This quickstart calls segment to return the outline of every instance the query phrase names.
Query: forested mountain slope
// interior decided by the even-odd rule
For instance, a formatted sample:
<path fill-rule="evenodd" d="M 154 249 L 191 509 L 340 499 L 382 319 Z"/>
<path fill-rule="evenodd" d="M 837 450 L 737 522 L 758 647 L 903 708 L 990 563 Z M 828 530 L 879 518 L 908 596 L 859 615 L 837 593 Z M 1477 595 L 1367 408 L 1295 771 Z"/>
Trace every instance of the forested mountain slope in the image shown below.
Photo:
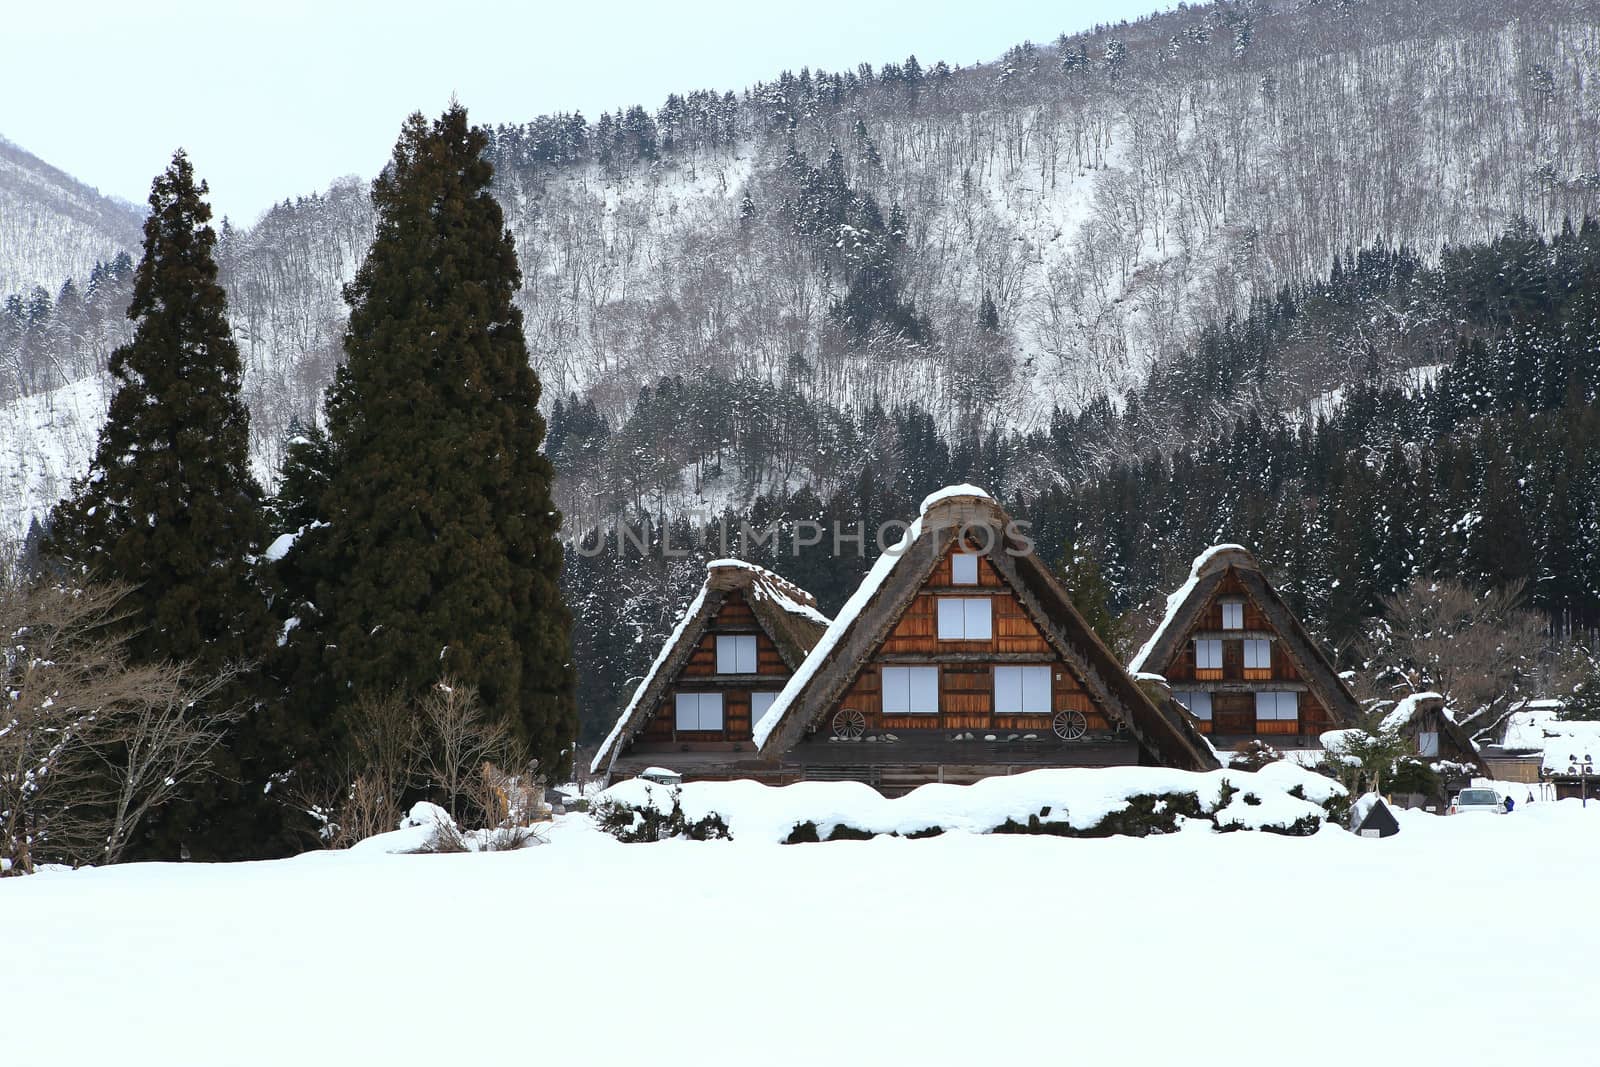
<path fill-rule="evenodd" d="M 26 296 L 39 286 L 52 298 L 68 277 L 85 283 L 95 263 L 111 261 L 119 253 L 138 249 L 143 210 L 104 196 L 0 137 L 0 300 L 10 296 Z"/>
<path fill-rule="evenodd" d="M 1321 277 L 1336 254 L 1372 246 L 1409 249 L 1429 263 L 1447 246 L 1492 239 L 1519 220 L 1543 235 L 1600 208 L 1600 15 L 1579 2 L 1456 4 L 1434 0 L 1204 5 L 1013 49 L 995 63 L 961 70 L 916 57 L 845 72 L 793 71 L 740 92 L 696 91 L 589 121 L 563 114 L 496 131 L 497 186 L 521 259 L 528 341 L 546 389 L 616 431 L 650 404 L 670 423 L 672 409 L 639 388 L 668 376 L 742 382 L 709 445 L 718 460 L 741 421 L 772 440 L 770 449 L 718 485 L 704 483 L 705 456 L 612 454 L 563 483 L 560 504 L 581 524 L 605 517 L 588 478 L 603 467 L 646 469 L 620 495 L 658 508 L 729 502 L 832 478 L 833 426 L 805 427 L 800 409 L 861 413 L 912 405 L 941 433 L 975 442 L 997 428 L 1032 430 L 1154 380 L 1185 386 L 1160 374 L 1212 324 L 1243 315 L 1282 286 Z M 225 231 L 217 251 L 247 372 L 258 470 L 270 482 L 292 421 L 313 419 L 337 359 L 345 309 L 339 294 L 369 242 L 373 223 L 364 182 L 348 180 L 272 209 L 251 229 Z M 0 319 L 0 399 L 35 395 L 91 373 L 122 326 L 87 305 L 115 306 L 106 272 L 92 288 L 79 266 L 72 294 L 11 301 Z M 1374 350 L 1356 329 L 1286 354 L 1272 389 L 1285 408 L 1414 354 Z M 52 450 L 85 431 L 59 422 L 40 435 L 36 402 L 1 411 L 20 447 Z M 1159 432 L 1179 442 L 1195 428 L 1165 424 Z M 18 517 L 46 500 L 6 501 Z M 608 449 L 643 446 L 615 432 Z M 2 460 L 38 468 L 37 455 Z"/>
<path fill-rule="evenodd" d="M 780 396 L 778 424 L 738 421 L 723 454 L 706 452 L 703 475 L 714 483 L 718 466 L 748 466 L 767 453 L 774 433 L 801 427 L 829 441 L 828 479 L 712 514 L 689 517 L 612 503 L 649 544 L 643 553 L 609 525 L 580 533 L 567 559 L 566 589 L 574 610 L 581 701 L 591 733 L 626 694 L 626 679 L 642 671 L 703 577 L 702 562 L 732 552 L 778 570 L 817 595 L 823 611 L 838 611 L 878 552 L 871 531 L 913 514 L 922 495 L 963 480 L 997 490 L 1014 516 L 1029 522 L 1038 553 L 1073 578 L 1073 568 L 1093 560 L 1109 616 L 1155 612 L 1188 573 L 1191 558 L 1213 543 L 1238 541 L 1253 548 L 1288 601 L 1347 662 L 1387 598 L 1414 583 L 1446 578 L 1520 594 L 1547 622 L 1553 642 L 1578 634 L 1593 642 L 1600 611 L 1600 221 L 1591 220 L 1546 242 L 1528 230 L 1452 250 L 1431 268 L 1405 252 L 1370 251 L 1339 259 L 1323 279 L 1285 286 L 1241 318 L 1210 326 L 1118 411 L 1102 399 L 1076 414 L 1058 412 L 1047 429 L 963 439 L 942 434 L 926 411 L 910 406 L 871 410 L 860 418 Z M 754 383 L 716 379 L 667 382 L 619 432 L 628 442 L 619 448 L 585 405 L 557 409 L 549 447 L 569 477 L 606 454 L 658 455 L 640 444 L 669 432 L 664 411 L 689 410 L 663 447 L 692 449 L 709 440 L 706 397 L 753 395 Z M 1309 412 L 1272 406 L 1287 370 L 1339 337 L 1373 363 Z M 596 476 L 599 497 L 627 487 L 627 469 Z M 1394 377 L 1377 369 L 1384 357 L 1427 369 Z M 832 540 L 835 526 L 846 534 L 865 528 L 865 544 Z M 634 426 L 652 418 L 655 433 Z"/>

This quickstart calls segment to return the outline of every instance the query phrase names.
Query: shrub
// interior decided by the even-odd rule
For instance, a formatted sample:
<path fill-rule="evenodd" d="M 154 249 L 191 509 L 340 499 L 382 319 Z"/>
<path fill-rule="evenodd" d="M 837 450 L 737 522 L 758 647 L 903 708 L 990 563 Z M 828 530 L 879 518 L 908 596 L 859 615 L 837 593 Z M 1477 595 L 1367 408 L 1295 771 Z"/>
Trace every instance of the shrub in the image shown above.
<path fill-rule="evenodd" d="M 682 810 L 681 789 L 674 787 L 670 791 L 671 809 L 664 812 L 656 805 L 634 808 L 610 799 L 602 799 L 592 805 L 590 814 L 600 828 L 624 843 L 644 843 L 675 839 L 706 840 L 726 839 L 730 836 L 726 824 L 715 812 L 691 822 Z"/>

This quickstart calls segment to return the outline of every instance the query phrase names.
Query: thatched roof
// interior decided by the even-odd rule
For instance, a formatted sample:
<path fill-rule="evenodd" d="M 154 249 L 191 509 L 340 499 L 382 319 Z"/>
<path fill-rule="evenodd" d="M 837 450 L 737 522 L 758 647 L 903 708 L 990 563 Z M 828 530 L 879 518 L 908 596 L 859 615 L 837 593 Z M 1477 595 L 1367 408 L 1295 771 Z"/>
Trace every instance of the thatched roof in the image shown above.
<path fill-rule="evenodd" d="M 760 625 L 792 672 L 800 667 L 831 620 L 817 610 L 815 596 L 771 571 L 740 560 L 724 559 L 708 562 L 706 580 L 665 643 L 591 763 L 590 773 L 608 772 L 614 760 L 644 725 L 695 649 L 710 621 L 716 616 L 729 592 L 741 591 Z"/>
<path fill-rule="evenodd" d="M 1332 664 L 1265 577 L 1255 557 L 1241 545 L 1227 544 L 1212 547 L 1195 559 L 1188 581 L 1168 598 L 1167 612 L 1155 630 L 1129 663 L 1129 671 L 1162 673 L 1180 652 L 1196 622 L 1230 571 L 1234 573 L 1258 608 L 1264 613 L 1308 688 L 1316 695 L 1336 724 L 1353 725 L 1360 721 L 1360 704 Z"/>
<path fill-rule="evenodd" d="M 1410 695 L 1402 699 L 1381 721 L 1384 728 L 1409 733 L 1415 732 L 1409 729 L 1420 720 L 1437 712 L 1439 732 L 1454 746 L 1456 751 L 1473 762 L 1482 776 L 1489 776 L 1489 770 L 1470 734 L 1457 722 L 1453 713 L 1446 705 L 1446 698 L 1437 692 L 1425 692 Z"/>
<path fill-rule="evenodd" d="M 1163 697 L 1159 708 L 1126 671 L 1072 605 L 1070 598 L 1007 514 L 983 489 L 963 484 L 930 495 L 898 546 L 882 555 L 756 728 L 755 740 L 764 759 L 778 759 L 819 723 L 878 649 L 923 586 L 940 558 L 964 529 L 970 533 L 986 527 L 992 542 L 987 558 L 1013 590 L 1049 643 L 1076 675 L 1097 705 L 1123 723 L 1140 746 L 1162 765 L 1194 770 L 1218 768 L 1216 753 L 1177 704 Z"/>

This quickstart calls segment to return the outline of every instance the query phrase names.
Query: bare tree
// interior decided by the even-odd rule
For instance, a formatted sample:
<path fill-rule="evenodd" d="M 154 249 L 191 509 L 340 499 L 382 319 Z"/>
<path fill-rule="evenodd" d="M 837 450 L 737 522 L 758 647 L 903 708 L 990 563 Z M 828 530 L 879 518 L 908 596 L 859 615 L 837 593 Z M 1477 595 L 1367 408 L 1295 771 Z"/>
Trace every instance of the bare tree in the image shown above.
<path fill-rule="evenodd" d="M 414 736 L 417 762 L 431 784 L 443 791 L 446 808 L 454 820 L 461 817 L 461 801 L 474 802 L 474 777 L 482 775 L 484 764 L 504 763 L 513 755 L 510 734 L 502 723 L 489 721 L 484 717 L 475 687 L 457 684 L 447 677 L 435 685 L 420 703 L 421 728 Z"/>
<path fill-rule="evenodd" d="M 185 787 L 209 773 L 212 753 L 243 714 L 239 705 L 222 703 L 222 696 L 243 670 L 232 666 L 216 674 L 191 680 L 191 673 L 182 667 L 161 666 L 145 698 L 112 719 L 104 730 L 92 735 L 92 747 L 104 762 L 114 792 L 102 857 L 106 863 L 118 862 L 134 830 L 151 812 L 179 796 Z"/>
<path fill-rule="evenodd" d="M 124 588 L 43 582 L 27 584 L 0 582 L 0 633 L 3 637 L 4 704 L 0 709 L 0 873 L 29 873 L 38 861 L 115 862 L 141 821 L 209 771 L 213 754 L 235 713 L 214 706 L 217 692 L 232 676 L 195 680 L 183 668 L 169 664 L 129 665 L 125 652 Z"/>
<path fill-rule="evenodd" d="M 352 706 L 345 719 L 349 737 L 349 772 L 344 779 L 350 784 L 339 810 L 337 840 L 346 844 L 397 827 L 403 798 L 417 775 L 420 726 L 415 707 L 397 691 L 381 695 L 360 697 Z"/>
<path fill-rule="evenodd" d="M 1494 590 L 1479 589 L 1454 579 L 1417 578 L 1399 593 L 1384 600 L 1383 616 L 1369 621 L 1360 648 L 1367 667 L 1363 680 L 1368 696 L 1381 697 L 1432 690 L 1445 694 L 1450 705 L 1461 710 L 1464 723 L 1489 717 L 1515 697 L 1523 683 L 1536 669 L 1548 642 L 1546 623 L 1538 613 L 1522 607 L 1523 585 L 1519 582 Z"/>

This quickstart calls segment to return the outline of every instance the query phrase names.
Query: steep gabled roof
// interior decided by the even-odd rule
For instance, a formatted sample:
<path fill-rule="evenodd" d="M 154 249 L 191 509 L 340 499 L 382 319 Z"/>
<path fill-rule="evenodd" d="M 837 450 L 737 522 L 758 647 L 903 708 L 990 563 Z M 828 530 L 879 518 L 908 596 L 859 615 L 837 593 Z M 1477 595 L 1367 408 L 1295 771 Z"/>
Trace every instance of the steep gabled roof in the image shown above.
<path fill-rule="evenodd" d="M 1220 544 L 1207 549 L 1194 560 L 1188 581 L 1168 598 L 1166 613 L 1155 630 L 1129 663 L 1132 673 L 1161 672 L 1171 663 L 1228 572 L 1232 570 L 1276 631 L 1303 680 L 1327 710 L 1334 723 L 1353 724 L 1359 720 L 1361 706 L 1334 667 L 1262 573 L 1259 563 L 1249 551 L 1238 544 Z"/>
<path fill-rule="evenodd" d="M 1487 776 L 1489 772 L 1478 748 L 1466 730 L 1457 722 L 1453 712 L 1448 707 L 1444 696 L 1435 692 L 1424 692 L 1409 695 L 1398 702 L 1393 710 L 1384 716 L 1381 725 L 1386 730 L 1403 730 L 1422 716 L 1435 711 L 1439 712 L 1440 732 L 1446 736 L 1457 750 L 1471 758 L 1481 774 Z"/>
<path fill-rule="evenodd" d="M 805 735 L 853 681 L 910 605 L 947 549 L 963 530 L 987 527 L 995 537 L 987 557 L 1024 606 L 1050 645 L 1074 672 L 1097 704 L 1124 723 L 1136 741 L 1164 765 L 1194 770 L 1218 768 L 1216 752 L 1172 700 L 1158 706 L 1131 677 L 1074 608 L 1068 595 L 998 504 L 982 488 L 959 484 L 930 495 L 898 544 L 882 555 L 753 731 L 763 759 L 778 759 Z"/>
<path fill-rule="evenodd" d="M 723 559 L 708 562 L 705 582 L 676 625 L 592 761 L 590 774 L 605 772 L 620 751 L 648 721 L 653 710 L 689 658 L 708 625 L 730 592 L 742 591 L 754 615 L 791 670 L 798 669 L 831 621 L 816 609 L 815 596 L 776 574 L 746 561 Z"/>

